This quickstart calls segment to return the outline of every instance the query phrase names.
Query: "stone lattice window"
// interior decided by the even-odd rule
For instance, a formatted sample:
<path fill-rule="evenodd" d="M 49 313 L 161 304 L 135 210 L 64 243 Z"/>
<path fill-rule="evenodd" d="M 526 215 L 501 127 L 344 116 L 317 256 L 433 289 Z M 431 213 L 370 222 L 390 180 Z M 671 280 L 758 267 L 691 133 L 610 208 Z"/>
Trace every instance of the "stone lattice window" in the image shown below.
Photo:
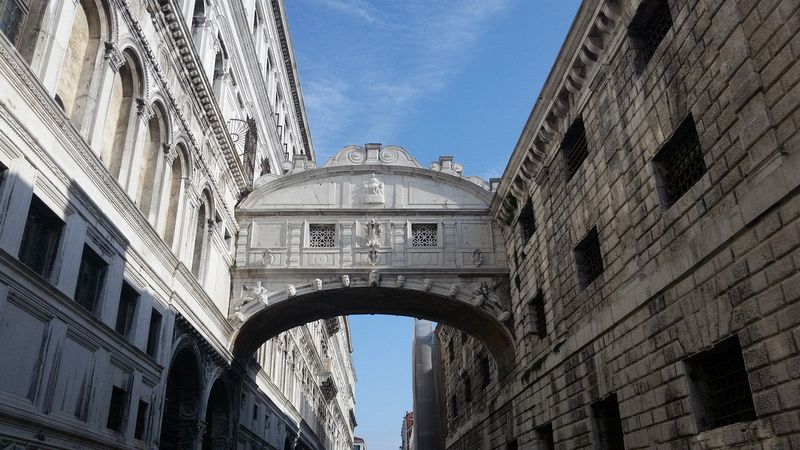
<path fill-rule="evenodd" d="M 616 393 L 612 395 L 591 405 L 592 416 L 594 428 L 594 448 L 605 450 L 609 450 L 624 449 L 624 436 Z"/>
<path fill-rule="evenodd" d="M 604 269 L 597 228 L 593 227 L 584 239 L 575 247 L 575 254 L 577 270 L 581 289 L 588 287 L 597 277 L 601 275 Z"/>
<path fill-rule="evenodd" d="M 552 423 L 548 423 L 535 428 L 536 444 L 536 450 L 553 450 L 555 449 L 553 432 Z"/>
<path fill-rule="evenodd" d="M 438 228 L 436 224 L 411 224 L 412 238 L 412 247 L 438 247 Z"/>
<path fill-rule="evenodd" d="M 335 247 L 335 242 L 336 226 L 333 224 L 309 224 L 309 246 L 316 248 L 331 248 Z"/>
<path fill-rule="evenodd" d="M 579 116 L 574 121 L 565 134 L 561 144 L 561 151 L 564 161 L 567 181 L 572 178 L 588 155 L 588 146 L 583 119 Z"/>
<path fill-rule="evenodd" d="M 690 391 L 695 418 L 700 431 L 711 429 L 739 422 L 751 421 L 756 419 L 752 395 L 739 341 L 737 336 L 733 336 L 710 349 L 685 360 L 686 369 L 690 382 Z"/>
<path fill-rule="evenodd" d="M 637 73 L 641 74 L 644 70 L 661 42 L 671 27 L 673 23 L 667 0 L 647 0 L 642 2 L 630 24 L 628 31 L 635 53 L 635 65 Z"/>
<path fill-rule="evenodd" d="M 663 209 L 668 209 L 679 199 L 694 186 L 707 171 L 693 118 L 690 114 L 678 127 L 672 136 L 657 153 L 653 159 L 653 164 L 659 195 Z"/>

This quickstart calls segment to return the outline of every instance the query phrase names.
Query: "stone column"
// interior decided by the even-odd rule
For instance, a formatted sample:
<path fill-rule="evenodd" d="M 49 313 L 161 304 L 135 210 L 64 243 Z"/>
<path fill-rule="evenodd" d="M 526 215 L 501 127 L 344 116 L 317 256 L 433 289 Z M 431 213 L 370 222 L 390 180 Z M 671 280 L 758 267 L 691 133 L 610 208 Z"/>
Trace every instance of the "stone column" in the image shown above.
<path fill-rule="evenodd" d="M 138 179 L 142 166 L 146 143 L 145 139 L 147 132 L 149 121 L 154 115 L 153 111 L 143 98 L 135 99 L 137 111 L 136 118 L 129 123 L 129 128 L 128 137 L 126 140 L 126 155 L 123 155 L 123 160 L 120 168 L 119 181 L 120 185 L 125 189 L 129 196 L 136 201 L 139 187 Z"/>
<path fill-rule="evenodd" d="M 66 295 L 70 297 L 74 296 L 85 243 L 87 226 L 86 222 L 77 214 L 72 214 L 67 218 L 66 223 L 62 232 L 61 243 L 57 266 L 53 269 L 56 274 L 56 287 Z"/>
<path fill-rule="evenodd" d="M 53 0 L 45 13 L 41 34 L 36 46 L 31 67 L 51 96 L 55 95 L 61 68 L 66 52 L 71 31 L 75 12 L 78 4 L 78 0 Z"/>
<path fill-rule="evenodd" d="M 108 126 L 116 126 L 116 124 L 107 124 L 106 121 L 110 104 L 112 100 L 111 96 L 115 79 L 117 74 L 125 61 L 122 55 L 113 43 L 109 42 L 105 42 L 105 60 L 108 64 L 104 66 L 101 74 L 100 74 L 98 98 L 96 104 L 96 110 L 94 116 L 91 121 L 87 135 L 89 145 L 94 149 L 95 153 L 99 155 L 102 150 L 105 128 Z"/>
<path fill-rule="evenodd" d="M 0 197 L 2 215 L 0 229 L 0 248 L 15 256 L 18 255 L 33 192 L 36 170 L 23 158 L 18 158 L 11 161 L 6 181 Z"/>
<path fill-rule="evenodd" d="M 174 156 L 171 154 L 169 144 L 162 143 L 161 148 L 161 154 L 156 157 L 156 165 L 154 177 L 154 184 L 152 193 L 153 197 L 150 204 L 150 210 L 147 215 L 150 222 L 156 228 L 159 235 L 163 237 L 166 219 L 166 207 L 169 203 L 167 198 L 169 189 L 169 173 Z"/>

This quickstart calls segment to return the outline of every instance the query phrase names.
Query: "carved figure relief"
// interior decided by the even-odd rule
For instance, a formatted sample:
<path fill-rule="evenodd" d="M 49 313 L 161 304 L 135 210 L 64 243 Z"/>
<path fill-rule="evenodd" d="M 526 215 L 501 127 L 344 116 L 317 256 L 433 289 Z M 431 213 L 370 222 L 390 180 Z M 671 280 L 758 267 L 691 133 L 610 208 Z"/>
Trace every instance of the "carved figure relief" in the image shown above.
<path fill-rule="evenodd" d="M 323 284 L 322 280 L 318 278 L 313 281 L 313 287 L 315 291 L 319 291 L 322 290 Z"/>
<path fill-rule="evenodd" d="M 458 294 L 459 288 L 460 287 L 456 284 L 452 284 L 450 288 L 447 296 L 454 297 Z"/>
<path fill-rule="evenodd" d="M 425 279 L 423 279 L 423 286 L 425 291 L 428 292 L 432 289 L 432 280 L 427 278 Z"/>
<path fill-rule="evenodd" d="M 345 274 L 341 276 L 341 282 L 343 287 L 350 287 L 351 282 L 350 279 L 349 275 Z"/>
<path fill-rule="evenodd" d="M 480 267 L 481 263 L 482 265 L 483 259 L 482 254 L 480 249 L 476 248 L 473 252 L 472 257 L 473 263 L 476 267 Z"/>
<path fill-rule="evenodd" d="M 368 286 L 371 287 L 378 287 L 380 283 L 380 275 L 377 271 L 373 270 L 369 272 L 368 281 Z"/>
<path fill-rule="evenodd" d="M 287 284 L 286 289 L 287 287 L 287 292 L 289 297 L 293 297 L 295 296 L 297 292 L 296 287 L 292 284 Z"/>
<path fill-rule="evenodd" d="M 248 304 L 256 300 L 266 306 L 269 306 L 268 293 L 267 289 L 262 286 L 262 282 L 258 281 L 256 286 L 251 288 L 244 287 L 245 289 L 251 291 L 250 294 L 244 297 L 240 305 L 236 309 L 237 311 Z"/>
<path fill-rule="evenodd" d="M 396 287 L 400 288 L 404 287 L 406 281 L 406 277 L 402 275 L 398 275 L 397 278 L 396 283 Z"/>
<path fill-rule="evenodd" d="M 367 204 L 385 204 L 384 193 L 384 183 L 378 179 L 375 173 L 372 173 L 367 181 L 363 186 L 364 192 L 362 199 L 362 203 Z"/>

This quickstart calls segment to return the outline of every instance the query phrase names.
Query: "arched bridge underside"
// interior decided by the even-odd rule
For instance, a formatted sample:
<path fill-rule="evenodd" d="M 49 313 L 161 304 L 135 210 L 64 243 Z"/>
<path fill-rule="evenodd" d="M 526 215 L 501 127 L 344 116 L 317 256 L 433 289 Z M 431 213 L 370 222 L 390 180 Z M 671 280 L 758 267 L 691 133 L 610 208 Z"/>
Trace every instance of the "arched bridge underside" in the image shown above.
<path fill-rule="evenodd" d="M 261 177 L 255 190 L 236 209 L 242 227 L 237 240 L 237 259 L 232 281 L 231 324 L 237 328 L 232 350 L 238 360 L 245 361 L 266 341 L 284 331 L 315 320 L 326 319 L 337 325 L 339 316 L 359 314 L 387 314 L 424 318 L 455 327 L 482 341 L 494 356 L 502 375 L 513 365 L 514 353 L 507 264 L 500 229 L 490 220 L 489 205 L 493 194 L 486 182 L 478 178 L 463 176 L 461 166 L 444 156 L 426 170 L 402 148 L 368 144 L 365 148 L 353 146 L 344 148 L 321 168 L 308 167 L 302 160 L 296 161 L 292 172 L 279 178 Z"/>

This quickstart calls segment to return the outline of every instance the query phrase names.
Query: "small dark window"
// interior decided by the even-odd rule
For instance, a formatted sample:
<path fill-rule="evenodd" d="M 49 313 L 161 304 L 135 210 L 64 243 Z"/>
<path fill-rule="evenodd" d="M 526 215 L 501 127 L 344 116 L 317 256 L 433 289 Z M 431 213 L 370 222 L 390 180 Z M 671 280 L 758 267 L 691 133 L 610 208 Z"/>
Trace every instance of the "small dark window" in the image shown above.
<path fill-rule="evenodd" d="M 451 413 L 452 417 L 457 417 L 459 413 L 459 412 L 456 395 L 452 395 L 451 398 Z"/>
<path fill-rule="evenodd" d="M 74 297 L 75 301 L 88 311 L 94 313 L 102 292 L 108 263 L 87 245 L 84 245 L 83 252 L 79 269 L 78 278 Z"/>
<path fill-rule="evenodd" d="M 465 402 L 468 404 L 472 402 L 472 391 L 471 380 L 469 376 L 466 372 L 462 372 L 461 377 L 463 379 L 464 385 Z"/>
<path fill-rule="evenodd" d="M 546 335 L 546 323 L 545 318 L 544 297 L 541 288 L 528 305 L 529 313 L 529 321 L 532 332 L 540 339 L 544 338 Z"/>
<path fill-rule="evenodd" d="M 657 153 L 653 159 L 653 165 L 660 199 L 663 209 L 668 209 L 679 199 L 694 186 L 707 171 L 693 118 L 690 114 L 678 127 L 672 136 Z"/>
<path fill-rule="evenodd" d="M 567 180 L 572 178 L 588 155 L 588 146 L 583 119 L 579 116 L 572 124 L 567 131 L 561 143 L 561 151 L 564 162 Z"/>
<path fill-rule="evenodd" d="M 532 200 L 528 198 L 528 200 L 522 209 L 519 216 L 519 224 L 522 231 L 524 241 L 527 242 L 531 238 L 534 233 L 536 229 Z"/>
<path fill-rule="evenodd" d="M 506 445 L 506 450 L 518 450 L 518 443 L 517 439 L 516 439 L 509 441 Z"/>
<path fill-rule="evenodd" d="M 259 413 L 259 409 L 258 405 L 254 403 L 253 405 L 252 414 L 252 420 L 254 423 L 255 424 L 258 420 Z"/>
<path fill-rule="evenodd" d="M 147 343 L 146 348 L 146 353 L 153 358 L 157 358 L 159 339 L 161 328 L 162 316 L 156 309 L 152 309 L 149 326 Z"/>
<path fill-rule="evenodd" d="M 26 19 L 28 15 L 29 11 L 30 0 L 0 0 L 0 30 L 14 46 L 18 45 L 21 33 L 24 28 Z"/>
<path fill-rule="evenodd" d="M 687 374 L 689 378 L 692 404 L 698 429 L 702 431 L 735 423 L 756 420 L 756 415 L 748 378 L 738 337 L 734 336 L 718 344 L 712 348 L 689 358 L 685 362 Z"/>
<path fill-rule="evenodd" d="M 142 440 L 144 436 L 146 431 L 146 427 L 147 415 L 149 404 L 141 400 L 138 403 L 137 415 L 134 434 L 134 438 L 137 439 Z"/>
<path fill-rule="evenodd" d="M 479 358 L 478 364 L 482 380 L 482 384 L 485 389 L 491 382 L 491 369 L 489 359 L 486 355 L 481 355 Z"/>
<path fill-rule="evenodd" d="M 624 449 L 624 437 L 618 403 L 616 393 L 591 405 L 592 416 L 594 425 L 594 435 L 595 443 L 594 448 L 605 450 L 611 450 Z"/>
<path fill-rule="evenodd" d="M 121 336 L 129 337 L 134 318 L 139 297 L 139 293 L 131 286 L 127 282 L 123 282 L 119 303 L 116 321 L 115 329 Z"/>
<path fill-rule="evenodd" d="M 55 214 L 40 200 L 35 195 L 31 201 L 30 206 L 20 247 L 19 260 L 44 278 L 49 278 L 55 261 L 60 239 L 64 225 L 63 221 Z"/>
<path fill-rule="evenodd" d="M 547 424 L 540 426 L 535 429 L 536 443 L 536 450 L 553 450 L 555 449 L 553 432 L 552 423 L 547 423 Z"/>
<path fill-rule="evenodd" d="M 635 53 L 635 67 L 638 74 L 642 73 L 658 47 L 672 25 L 672 19 L 667 0 L 646 0 L 641 3 L 632 20 L 628 30 Z"/>
<path fill-rule="evenodd" d="M 455 345 L 454 341 L 451 341 L 451 345 L 448 348 L 448 353 L 449 361 L 454 361 L 455 356 L 454 343 Z"/>
<path fill-rule="evenodd" d="M 125 403 L 126 391 L 123 389 L 113 385 L 107 420 L 107 428 L 119 432 L 121 431 L 124 417 Z"/>
<path fill-rule="evenodd" d="M 575 247 L 575 255 L 578 275 L 580 283 L 581 289 L 585 289 L 602 273 L 604 269 L 597 228 L 593 227 L 584 239 Z"/>

